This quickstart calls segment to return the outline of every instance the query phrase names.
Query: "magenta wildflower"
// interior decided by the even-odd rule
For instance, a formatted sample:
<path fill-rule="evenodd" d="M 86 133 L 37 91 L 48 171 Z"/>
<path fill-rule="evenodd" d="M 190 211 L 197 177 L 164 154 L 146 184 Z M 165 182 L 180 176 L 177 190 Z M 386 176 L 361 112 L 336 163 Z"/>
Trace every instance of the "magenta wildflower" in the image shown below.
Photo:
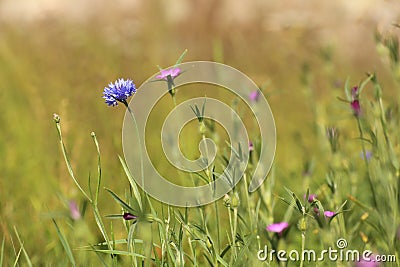
<path fill-rule="evenodd" d="M 317 199 L 317 195 L 315 194 L 310 194 L 308 197 L 307 201 L 310 203 L 315 202 L 313 201 Z M 304 195 L 304 199 L 306 199 L 306 195 Z"/>
<path fill-rule="evenodd" d="M 359 102 L 360 101 L 356 99 L 356 100 L 351 101 L 350 104 L 351 108 L 353 111 L 354 116 L 359 117 L 361 114 L 361 107 Z"/>
<path fill-rule="evenodd" d="M 252 91 L 249 95 L 249 100 L 252 102 L 257 102 L 259 98 L 260 94 L 260 91 L 258 90 L 254 90 L 256 91 Z"/>
<path fill-rule="evenodd" d="M 132 220 L 137 218 L 138 217 L 128 212 L 125 212 L 123 215 L 123 219 L 126 220 Z"/>
<path fill-rule="evenodd" d="M 278 223 L 274 223 L 267 226 L 266 229 L 267 231 L 277 233 L 281 235 L 283 231 L 287 228 L 288 228 L 289 224 L 286 222 L 282 222 Z"/>
<path fill-rule="evenodd" d="M 157 75 L 156 78 L 158 79 L 162 79 L 168 81 L 168 77 L 172 77 L 170 78 L 173 79 L 177 77 L 181 74 L 181 69 L 179 68 L 169 68 L 171 69 L 162 70 L 160 71 L 160 75 Z"/>
<path fill-rule="evenodd" d="M 175 90 L 174 88 L 175 86 L 174 79 L 180 75 L 181 73 L 181 69 L 179 68 L 169 68 L 171 69 L 162 70 L 160 71 L 160 75 L 157 75 L 156 78 L 161 80 L 165 80 L 167 82 L 168 86 L 168 91 L 171 95 L 173 98 L 175 94 Z"/>
<path fill-rule="evenodd" d="M 325 218 L 326 217 L 330 218 L 336 215 L 336 213 L 332 211 L 324 211 Z"/>
<path fill-rule="evenodd" d="M 249 151 L 254 151 L 254 145 L 252 141 L 249 141 Z"/>
<path fill-rule="evenodd" d="M 355 263 L 355 266 L 358 267 L 377 267 L 381 266 L 379 262 L 376 261 L 376 256 L 373 254 L 371 254 L 367 257 L 361 256 L 361 259 Z"/>
<path fill-rule="evenodd" d="M 81 214 L 78 207 L 76 202 L 72 200 L 72 201 L 69 202 L 69 205 L 70 215 L 73 220 L 77 220 L 81 218 Z"/>

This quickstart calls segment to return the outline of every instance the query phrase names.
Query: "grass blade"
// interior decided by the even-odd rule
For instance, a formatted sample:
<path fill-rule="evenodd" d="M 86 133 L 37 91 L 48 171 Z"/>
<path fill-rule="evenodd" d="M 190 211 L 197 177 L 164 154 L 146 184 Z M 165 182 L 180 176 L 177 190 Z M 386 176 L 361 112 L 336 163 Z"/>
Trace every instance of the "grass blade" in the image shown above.
<path fill-rule="evenodd" d="M 182 62 L 188 50 L 186 48 L 183 53 L 181 55 L 176 62 L 174 66 L 174 68 Z"/>
<path fill-rule="evenodd" d="M 4 252 L 5 236 L 3 236 L 2 244 L 1 248 L 0 261 L 0 267 L 1 267 L 3 266 Z"/>
<path fill-rule="evenodd" d="M 52 219 L 53 222 L 56 228 L 57 233 L 60 240 L 68 257 L 69 260 L 73 266 L 76 266 L 75 260 L 74 258 L 68 242 L 65 238 L 61 232 L 59 227 L 54 219 Z"/>
<path fill-rule="evenodd" d="M 17 256 L 16 254 L 16 258 L 13 266 L 14 267 L 18 266 L 18 262 L 22 251 L 22 246 L 19 250 Z"/>
<path fill-rule="evenodd" d="M 99 145 L 95 134 L 96 133 L 92 132 L 91 135 L 95 144 L 98 157 L 98 162 L 97 166 L 98 170 L 98 177 L 96 189 L 95 199 L 94 201 L 95 205 L 97 205 L 101 181 L 102 176 L 101 161 Z"/>
<path fill-rule="evenodd" d="M 32 267 L 33 266 L 29 257 L 24 247 L 23 243 L 20 238 L 18 233 L 16 227 L 14 227 L 14 230 L 17 238 L 21 246 L 21 249 L 26 259 L 28 266 Z"/>

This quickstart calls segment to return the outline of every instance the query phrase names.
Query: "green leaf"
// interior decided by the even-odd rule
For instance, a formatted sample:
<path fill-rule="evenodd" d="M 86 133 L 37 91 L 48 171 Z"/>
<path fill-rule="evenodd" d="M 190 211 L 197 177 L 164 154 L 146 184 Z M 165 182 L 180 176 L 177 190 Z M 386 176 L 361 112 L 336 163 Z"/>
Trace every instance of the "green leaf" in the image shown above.
<path fill-rule="evenodd" d="M 107 250 L 95 249 L 92 251 L 107 254 L 116 255 L 120 255 L 131 256 L 143 258 L 143 259 L 146 258 L 145 256 L 137 253 L 133 253 L 128 251 L 118 250 Z"/>
<path fill-rule="evenodd" d="M 113 191 L 107 188 L 104 189 L 107 190 L 118 204 L 125 210 L 133 214 L 137 214 L 137 211 L 136 211 L 132 208 L 125 202 L 118 197 Z"/>

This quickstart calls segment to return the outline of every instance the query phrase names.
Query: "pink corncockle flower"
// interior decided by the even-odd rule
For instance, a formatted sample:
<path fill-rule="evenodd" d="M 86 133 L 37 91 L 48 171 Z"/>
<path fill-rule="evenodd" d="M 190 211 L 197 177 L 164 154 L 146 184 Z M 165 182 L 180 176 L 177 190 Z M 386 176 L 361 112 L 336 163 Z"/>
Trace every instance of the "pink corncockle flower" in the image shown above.
<path fill-rule="evenodd" d="M 286 222 L 282 222 L 278 223 L 274 223 L 267 226 L 266 229 L 267 231 L 277 233 L 280 235 L 281 235 L 284 230 L 289 227 L 289 224 Z"/>
<path fill-rule="evenodd" d="M 181 73 L 181 69 L 179 68 L 169 68 L 171 69 L 161 70 L 159 75 L 156 76 L 157 79 L 166 81 L 168 86 L 168 91 L 171 95 L 173 98 L 175 94 L 175 84 L 174 79 L 180 75 Z"/>
<path fill-rule="evenodd" d="M 361 114 L 361 107 L 359 101 L 359 100 L 355 99 L 357 100 L 354 100 L 350 102 L 350 106 L 352 110 L 355 117 L 359 117 Z"/>
<path fill-rule="evenodd" d="M 330 218 L 336 215 L 336 213 L 332 211 L 324 211 L 325 218 L 326 217 Z"/>
<path fill-rule="evenodd" d="M 72 200 L 72 201 L 69 202 L 69 205 L 70 215 L 73 220 L 79 220 L 81 218 L 81 214 L 78 207 L 76 202 Z"/>
<path fill-rule="evenodd" d="M 315 194 L 310 194 L 308 197 L 307 201 L 310 203 L 315 202 L 313 201 L 317 199 L 317 195 Z M 305 194 L 303 198 L 306 199 L 306 195 Z"/>
<path fill-rule="evenodd" d="M 252 91 L 249 95 L 249 100 L 252 102 L 257 102 L 259 98 L 260 94 L 260 91 L 258 90 L 254 90 L 256 91 Z"/>
<path fill-rule="evenodd" d="M 254 151 L 254 145 L 252 141 L 249 141 L 249 151 Z"/>
<path fill-rule="evenodd" d="M 181 69 L 179 68 L 169 68 L 171 69 L 162 70 L 160 71 L 160 75 L 157 75 L 156 78 L 158 79 L 162 79 L 168 81 L 168 77 L 170 76 L 173 79 L 177 77 L 181 74 Z"/>

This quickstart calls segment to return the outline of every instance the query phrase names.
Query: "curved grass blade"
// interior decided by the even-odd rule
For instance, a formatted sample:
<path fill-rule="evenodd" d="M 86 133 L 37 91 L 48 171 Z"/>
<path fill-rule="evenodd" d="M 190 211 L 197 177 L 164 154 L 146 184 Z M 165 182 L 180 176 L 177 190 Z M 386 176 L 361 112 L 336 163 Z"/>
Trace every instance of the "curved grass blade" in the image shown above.
<path fill-rule="evenodd" d="M 27 253 L 24 247 L 23 243 L 20 238 L 16 228 L 14 225 L 14 230 L 17 238 L 21 246 L 21 249 L 26 259 L 28 266 L 32 267 L 33 266 L 31 262 L 30 258 Z"/>
<path fill-rule="evenodd" d="M 118 202 L 122 208 L 129 212 L 133 214 L 137 214 L 137 211 L 136 211 L 132 208 L 125 202 L 118 197 L 113 191 L 107 188 L 104 189 L 107 190 L 109 192 L 116 202 Z"/>
<path fill-rule="evenodd" d="M 71 262 L 72 266 L 76 266 L 75 260 L 74 258 L 68 242 L 63 235 L 60 230 L 59 227 L 54 219 L 52 219 L 53 222 L 56 228 L 57 233 L 62 244 L 70 262 Z"/>

